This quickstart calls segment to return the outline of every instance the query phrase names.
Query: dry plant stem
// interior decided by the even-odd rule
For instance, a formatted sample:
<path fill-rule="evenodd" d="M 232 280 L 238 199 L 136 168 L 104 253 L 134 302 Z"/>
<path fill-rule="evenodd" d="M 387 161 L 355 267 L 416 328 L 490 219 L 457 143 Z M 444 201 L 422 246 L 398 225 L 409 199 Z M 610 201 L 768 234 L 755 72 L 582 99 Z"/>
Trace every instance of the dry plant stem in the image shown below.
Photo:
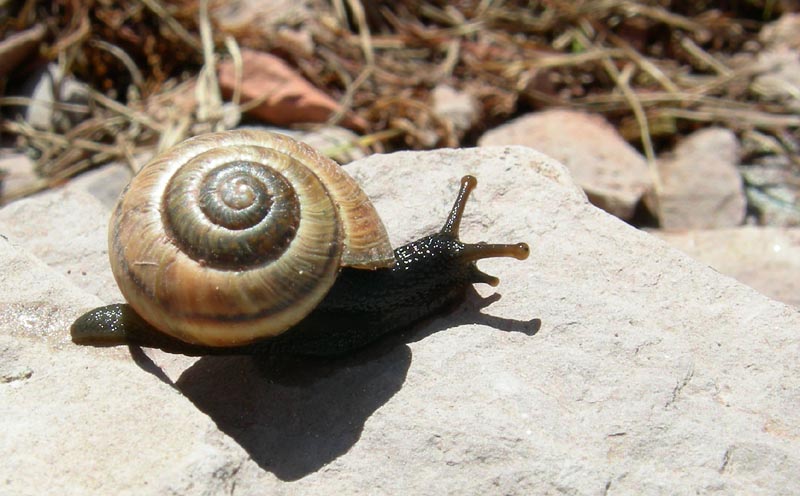
<path fill-rule="evenodd" d="M 122 134 L 120 134 L 115 137 L 115 143 L 130 169 L 135 175 L 141 167 L 134 158 L 133 148 L 128 137 Z"/>
<path fill-rule="evenodd" d="M 186 44 L 197 50 L 201 50 L 202 46 L 200 42 L 183 27 L 174 17 L 170 15 L 165 7 L 156 0 L 142 0 L 142 3 L 156 15 L 162 19 Z"/>
<path fill-rule="evenodd" d="M 642 144 L 654 182 L 658 193 L 660 183 L 655 165 L 655 153 L 648 125 L 647 117 L 641 104 L 629 83 L 635 66 L 630 62 L 624 68 L 622 73 L 620 73 L 610 58 L 606 57 L 601 60 L 603 66 L 629 104 L 638 122 L 640 129 Z M 579 42 L 585 46 L 592 46 L 595 44 L 583 34 L 576 31 L 575 34 Z"/>
<path fill-rule="evenodd" d="M 142 94 L 144 85 L 144 78 L 141 72 L 138 68 L 135 63 L 126 52 L 119 47 L 110 43 L 100 40 L 91 40 L 89 44 L 106 51 L 115 57 L 121 62 L 131 75 L 132 80 L 140 95 Z"/>
<path fill-rule="evenodd" d="M 690 89 L 691 92 L 697 94 L 707 94 L 721 90 L 727 86 L 742 80 L 746 80 L 761 72 L 760 68 L 754 67 L 743 67 L 738 69 L 732 70 L 726 74 L 715 77 L 711 81 L 697 85 Z"/>
<path fill-rule="evenodd" d="M 743 10 L 725 6 L 720 20 L 703 13 L 691 18 L 670 12 L 665 3 L 628 0 L 601 0 L 590 2 L 547 2 L 534 5 L 482 0 L 462 9 L 463 3 L 421 2 L 410 8 L 391 6 L 378 7 L 387 27 L 378 34 L 370 32 L 365 0 L 333 0 L 328 8 L 338 10 L 338 16 L 325 12 L 311 27 L 316 58 L 299 62 L 312 83 L 321 88 L 336 86 L 343 88 L 335 121 L 354 109 L 378 132 L 361 138 L 361 145 L 380 145 L 388 139 L 421 148 L 443 143 L 460 144 L 451 127 L 431 114 L 428 102 L 433 86 L 443 81 L 473 93 L 482 104 L 483 116 L 501 119 L 519 110 L 518 101 L 523 97 L 542 105 L 553 105 L 606 114 L 627 132 L 630 118 L 630 135 L 638 134 L 650 164 L 655 153 L 650 135 L 676 132 L 682 122 L 717 123 L 739 129 L 760 129 L 774 136 L 797 134 L 800 116 L 788 112 L 785 103 L 760 93 L 755 78 L 764 67 L 732 65 L 723 51 L 756 40 L 756 32 L 765 22 L 736 19 Z M 61 32 L 56 28 L 48 56 L 56 58 L 67 76 L 77 68 L 82 47 L 112 54 L 111 74 L 102 77 L 131 74 L 127 106 L 93 90 L 88 105 L 36 102 L 86 119 L 62 135 L 43 133 L 19 123 L 0 122 L 0 128 L 23 137 L 43 154 L 37 169 L 52 178 L 75 173 L 104 158 L 126 160 L 132 167 L 142 144 L 157 139 L 172 143 L 188 135 L 231 125 L 232 110 L 248 111 L 272 97 L 268 93 L 241 105 L 242 64 L 237 42 L 225 32 L 219 33 L 234 63 L 233 105 L 224 104 L 218 92 L 212 34 L 204 0 L 197 31 L 187 31 L 173 14 L 174 1 L 147 0 L 129 5 L 122 18 L 133 12 L 158 23 L 160 30 L 145 29 L 156 43 L 179 36 L 176 49 L 187 53 L 194 60 L 202 53 L 205 65 L 197 87 L 198 108 L 192 112 L 164 109 L 172 79 L 159 87 L 144 66 L 136 67 L 138 53 L 122 51 L 120 38 L 101 38 L 107 31 L 107 19 L 95 18 L 94 3 L 69 0 Z M 37 21 L 49 26 L 34 0 L 25 0 L 12 21 L 21 30 Z M 637 50 L 637 42 L 652 38 L 659 45 L 678 49 L 683 57 L 673 61 L 666 50 L 657 51 L 652 44 Z M 34 104 L 30 98 L 0 97 L 0 106 Z M 157 90 L 147 102 L 140 101 L 141 88 Z"/>
<path fill-rule="evenodd" d="M 358 145 L 363 147 L 370 148 L 374 146 L 375 144 L 393 139 L 403 134 L 403 131 L 398 129 L 386 129 L 386 130 L 377 132 L 359 137 L 357 141 Z"/>
<path fill-rule="evenodd" d="M 635 66 L 633 62 L 628 62 L 621 74 L 610 58 L 606 57 L 602 61 L 603 66 L 625 98 L 633 112 L 640 130 L 640 137 L 647 161 L 648 169 L 653 185 L 655 202 L 660 196 L 661 182 L 656 163 L 656 156 L 650 132 L 648 120 L 641 103 L 638 99 L 636 94 L 629 84 Z M 584 46 L 592 46 L 593 42 L 582 33 L 576 31 L 575 35 Z M 655 210 L 658 211 L 658 205 Z"/>
<path fill-rule="evenodd" d="M 90 108 L 85 105 L 45 100 L 41 100 L 20 96 L 8 96 L 4 97 L 0 97 L 0 106 L 19 106 L 44 105 L 56 110 L 75 113 L 86 114 L 90 113 Z"/>
<path fill-rule="evenodd" d="M 636 94 L 630 86 L 630 79 L 634 69 L 634 65 L 630 63 L 625 66 L 622 73 L 619 73 L 616 68 L 610 60 L 606 60 L 604 63 L 605 68 L 617 84 L 620 90 L 626 98 L 637 120 L 640 130 L 642 145 L 645 153 L 656 191 L 660 191 L 660 181 L 656 167 L 656 157 L 649 129 L 647 117 L 641 104 L 638 99 Z"/>
<path fill-rule="evenodd" d="M 346 0 L 351 9 L 356 19 L 359 30 L 359 39 L 362 51 L 364 55 L 367 66 L 375 66 L 375 54 L 372 46 L 370 29 L 367 23 L 362 3 L 358 0 Z M 342 0 L 337 0 L 335 1 L 339 2 Z"/>
<path fill-rule="evenodd" d="M 240 49 L 238 44 L 233 36 L 229 35 L 225 37 L 225 44 L 233 62 L 234 68 L 234 85 L 231 102 L 236 106 L 239 107 L 241 102 L 241 97 L 243 74 L 243 62 Z"/>
<path fill-rule="evenodd" d="M 26 124 L 15 122 L 7 121 L 2 123 L 2 129 L 6 131 L 22 135 L 35 140 L 48 143 L 53 146 L 64 148 L 75 148 L 91 152 L 112 153 L 115 151 L 115 147 L 111 145 L 106 145 L 85 139 L 75 138 L 71 139 L 63 135 L 35 129 Z"/>
<path fill-rule="evenodd" d="M 0 73 L 5 78 L 9 71 L 13 69 L 19 61 L 21 54 L 26 53 L 35 46 L 42 43 L 47 31 L 46 27 L 41 22 L 32 26 L 22 26 L 23 30 L 10 34 L 6 33 L 5 39 L 0 40 L 0 52 L 6 54 L 4 58 L 0 61 Z M 8 2 L 3 2 L 4 5 Z"/>
<path fill-rule="evenodd" d="M 707 66 L 714 70 L 718 74 L 724 76 L 730 75 L 732 71 L 726 66 L 704 50 L 688 37 L 684 36 L 680 40 L 680 45 L 689 54 L 697 60 L 703 65 Z"/>
<path fill-rule="evenodd" d="M 214 132 L 224 130 L 221 90 L 216 75 L 216 59 L 211 31 L 211 26 L 208 14 L 208 0 L 200 0 L 199 9 L 199 26 L 201 35 L 204 64 L 199 74 L 196 89 L 196 95 L 198 102 L 197 117 L 200 122 L 210 124 Z M 176 143 L 165 143 L 167 149 Z M 180 141 L 185 137 L 177 137 Z"/>
<path fill-rule="evenodd" d="M 706 27 L 685 17 L 672 13 L 660 7 L 645 5 L 639 2 L 635 2 L 628 0 L 613 0 L 604 2 L 597 2 L 598 7 L 612 9 L 620 10 L 629 15 L 633 14 L 649 18 L 655 21 L 681 29 L 699 34 L 705 39 L 710 36 Z"/>
<path fill-rule="evenodd" d="M 80 12 L 80 23 L 77 29 L 71 33 L 59 39 L 46 53 L 48 57 L 52 58 L 60 54 L 68 52 L 71 47 L 81 44 L 84 41 L 91 35 L 91 28 L 89 20 L 85 12 Z"/>
<path fill-rule="evenodd" d="M 145 114 L 132 109 L 90 88 L 89 93 L 90 97 L 96 102 L 110 110 L 124 116 L 128 119 L 139 123 L 159 133 L 165 132 L 163 126 L 155 121 Z"/>
<path fill-rule="evenodd" d="M 77 161 L 62 169 L 51 178 L 52 184 L 57 184 L 82 172 L 92 167 L 103 164 L 116 159 L 120 157 L 120 153 L 117 149 L 112 152 L 104 153 L 95 153 L 84 159 Z"/>
<path fill-rule="evenodd" d="M 655 64 L 642 55 L 637 51 L 624 39 L 605 30 L 604 35 L 626 53 L 627 57 L 636 62 L 640 69 L 648 74 L 664 88 L 668 93 L 677 94 L 681 92 L 680 88 Z"/>
<path fill-rule="evenodd" d="M 375 56 L 371 38 L 371 34 L 366 19 L 363 6 L 359 0 L 347 0 L 349 6 L 355 17 L 359 30 L 359 38 L 362 52 L 364 56 L 366 64 L 357 78 L 351 83 L 346 83 L 346 90 L 339 102 L 339 107 L 331 116 L 328 120 L 328 124 L 333 125 L 341 121 L 344 116 L 352 107 L 352 103 L 355 92 L 372 76 L 375 65 Z M 344 16 L 344 6 L 341 0 L 334 0 L 334 4 L 340 16 Z M 340 22 L 344 25 L 345 21 L 344 17 L 340 17 Z"/>
<path fill-rule="evenodd" d="M 792 99 L 800 101 L 800 87 L 789 81 L 784 80 L 779 83 L 780 89 L 791 97 Z M 755 93 L 763 96 L 766 92 L 768 95 L 768 88 L 772 85 L 766 86 L 756 80 L 751 86 L 751 88 Z"/>
<path fill-rule="evenodd" d="M 452 74 L 459 60 L 460 44 L 459 40 L 452 40 L 447 45 L 445 58 L 435 71 L 433 78 L 435 80 L 443 80 L 449 78 Z"/>
<path fill-rule="evenodd" d="M 638 101 L 645 107 L 657 107 L 663 104 L 672 104 L 678 106 L 685 106 L 691 104 L 701 104 L 711 107 L 733 108 L 744 110 L 753 110 L 757 105 L 733 100 L 708 96 L 684 91 L 678 94 L 666 93 L 641 93 L 637 95 Z M 620 94 L 606 94 L 602 95 L 595 95 L 573 100 L 574 104 L 578 106 L 590 106 L 596 111 L 615 111 L 619 110 L 628 104 L 626 97 Z"/>
<path fill-rule="evenodd" d="M 538 56 L 530 59 L 510 63 L 504 62 L 484 62 L 481 66 L 482 69 L 492 71 L 500 71 L 505 75 L 512 76 L 531 69 L 545 69 L 576 66 L 592 62 L 600 61 L 606 58 L 624 58 L 626 55 L 624 50 L 620 49 L 600 48 L 593 47 L 585 52 L 573 54 Z"/>
<path fill-rule="evenodd" d="M 789 127 L 800 127 L 800 115 L 776 115 L 765 112 L 720 108 L 701 107 L 695 110 L 672 108 L 661 109 L 657 112 L 663 115 L 690 120 L 709 122 L 722 121 L 734 128 L 741 128 L 754 127 L 776 131 Z"/>

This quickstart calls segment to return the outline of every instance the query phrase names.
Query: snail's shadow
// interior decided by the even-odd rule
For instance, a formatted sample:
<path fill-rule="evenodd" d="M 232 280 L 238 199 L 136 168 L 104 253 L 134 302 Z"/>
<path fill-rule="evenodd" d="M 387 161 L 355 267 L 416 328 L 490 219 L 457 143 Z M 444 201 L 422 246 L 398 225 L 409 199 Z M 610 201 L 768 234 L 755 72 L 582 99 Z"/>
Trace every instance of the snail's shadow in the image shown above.
<path fill-rule="evenodd" d="M 201 410 L 210 416 L 220 429 L 236 441 L 260 467 L 273 473 L 282 480 L 296 480 L 315 471 L 348 451 L 358 440 L 366 420 L 398 391 L 404 382 L 411 360 L 411 351 L 406 345 L 392 349 L 370 350 L 351 359 L 327 360 L 306 358 L 276 359 L 269 357 L 204 357 L 184 372 L 176 384 L 177 388 Z"/>
<path fill-rule="evenodd" d="M 400 390 L 409 370 L 412 354 L 406 343 L 417 341 L 435 332 L 468 322 L 488 325 L 501 330 L 535 334 L 541 326 L 541 320 L 520 321 L 488 316 L 478 310 L 497 300 L 498 296 L 482 298 L 473 291 L 465 303 L 449 315 L 425 322 L 405 334 L 390 336 L 349 357 L 337 359 L 251 356 L 203 357 L 186 370 L 174 385 L 202 411 L 211 417 L 219 428 L 242 446 L 259 466 L 283 480 L 296 480 L 316 471 L 345 453 L 357 442 L 368 418 Z M 140 366 L 167 381 L 166 377 L 142 352 L 133 354 Z"/>

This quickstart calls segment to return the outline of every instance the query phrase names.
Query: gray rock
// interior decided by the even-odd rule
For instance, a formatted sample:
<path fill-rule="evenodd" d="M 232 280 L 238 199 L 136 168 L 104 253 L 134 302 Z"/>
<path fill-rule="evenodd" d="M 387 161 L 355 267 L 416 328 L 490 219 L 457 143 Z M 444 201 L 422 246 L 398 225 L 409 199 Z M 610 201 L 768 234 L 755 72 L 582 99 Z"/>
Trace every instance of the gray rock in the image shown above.
<path fill-rule="evenodd" d="M 770 156 L 760 159 L 761 164 L 745 165 L 741 166 L 739 170 L 746 184 L 746 193 L 749 204 L 752 210 L 757 213 L 759 223 L 772 226 L 800 226 L 800 171 L 795 171 L 787 157 L 779 156 Z"/>
<path fill-rule="evenodd" d="M 746 203 L 741 177 L 737 169 L 740 151 L 736 136 L 730 130 L 718 128 L 708 128 L 693 133 L 676 146 L 673 155 L 659 159 L 658 166 L 661 187 L 648 197 L 648 205 L 658 216 L 661 227 L 667 229 L 716 228 L 740 225 L 744 219 Z"/>
<path fill-rule="evenodd" d="M 779 301 L 800 308 L 800 229 L 791 229 L 748 226 L 736 228 L 678 232 L 653 231 L 659 238 L 719 271 L 740 281 Z"/>
<path fill-rule="evenodd" d="M 569 170 L 577 182 L 586 192 L 593 204 L 623 219 L 629 219 L 633 216 L 635 208 L 645 191 L 651 187 L 652 182 L 644 157 L 625 141 L 613 127 L 599 115 L 592 115 L 570 110 L 550 110 L 527 115 L 485 133 L 479 140 L 479 146 L 523 145 L 536 149 L 562 162 Z"/>
<path fill-rule="evenodd" d="M 376 203 L 396 244 L 439 228 L 452 201 L 459 176 L 473 172 L 480 183 L 467 209 L 463 237 L 469 241 L 528 241 L 533 249 L 529 261 L 487 260 L 480 268 L 503 279 L 497 290 L 481 287 L 457 310 L 349 358 L 331 362 L 304 360 L 258 363 L 247 357 L 207 357 L 196 360 L 135 348 L 97 349 L 70 345 L 67 327 L 81 311 L 101 303 L 31 254 L 25 240 L 0 241 L 0 359 L 2 376 L 15 379 L 1 384 L 0 480 L 8 494 L 43 494 L 58 488 L 60 494 L 453 494 L 594 494 L 787 493 L 800 486 L 800 413 L 798 350 L 800 313 L 718 273 L 589 205 L 560 165 L 529 149 L 514 147 L 373 156 L 348 166 Z M 66 209 L 53 209 L 65 226 L 79 221 Z"/>

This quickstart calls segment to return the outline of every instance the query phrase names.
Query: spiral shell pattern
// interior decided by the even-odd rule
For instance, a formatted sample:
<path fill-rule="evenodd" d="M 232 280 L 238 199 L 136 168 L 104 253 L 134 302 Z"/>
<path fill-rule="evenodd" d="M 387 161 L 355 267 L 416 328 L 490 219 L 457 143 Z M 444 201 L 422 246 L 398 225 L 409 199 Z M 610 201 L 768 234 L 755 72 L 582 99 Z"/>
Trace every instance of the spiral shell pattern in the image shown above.
<path fill-rule="evenodd" d="M 393 264 L 393 254 L 383 224 L 363 191 L 340 167 L 311 148 L 286 137 L 262 131 L 241 131 L 208 134 L 187 140 L 152 160 L 135 176 L 117 204 L 109 231 L 109 250 L 113 272 L 124 297 L 145 320 L 162 331 L 187 342 L 215 346 L 233 346 L 280 334 L 307 315 L 329 291 L 342 265 L 376 268 Z"/>

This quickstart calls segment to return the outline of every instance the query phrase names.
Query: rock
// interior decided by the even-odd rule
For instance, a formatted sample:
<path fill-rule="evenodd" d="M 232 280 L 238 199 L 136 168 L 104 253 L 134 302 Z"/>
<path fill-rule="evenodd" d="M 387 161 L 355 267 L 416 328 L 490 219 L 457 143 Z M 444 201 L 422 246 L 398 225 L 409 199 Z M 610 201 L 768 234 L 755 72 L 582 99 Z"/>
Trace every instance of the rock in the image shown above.
<path fill-rule="evenodd" d="M 794 171 L 792 165 L 786 157 L 772 156 L 761 160 L 762 164 L 758 165 L 744 165 L 738 168 L 745 182 L 747 198 L 750 206 L 757 214 L 759 224 L 774 226 L 800 226 L 800 172 Z"/>
<path fill-rule="evenodd" d="M 212 420 L 203 415 L 171 386 L 144 373 L 125 349 L 98 349 L 89 355 L 69 342 L 67 329 L 75 314 L 99 303 L 98 299 L 79 290 L 43 263 L 0 237 L 0 270 L 4 275 L 4 284 L 0 286 L 0 360 L 3 377 L 15 379 L 0 381 L 0 411 L 4 426 L 0 447 L 4 460 L 2 468 L 3 492 L 20 495 L 45 493 L 57 487 L 62 494 L 93 494 L 135 488 L 150 494 L 164 493 L 171 482 L 190 472 L 198 463 L 195 458 L 200 453 L 207 453 L 204 465 L 214 464 L 213 455 L 233 443 L 224 439 L 207 440 L 206 433 L 216 431 Z M 213 491 L 213 477 L 203 481 L 204 490 Z M 169 411 L 159 411 L 157 407 L 169 404 Z"/>
<path fill-rule="evenodd" d="M 212 0 L 210 4 L 210 15 L 216 30 L 235 36 L 237 40 L 245 40 L 245 46 L 258 47 L 274 46 L 275 39 L 281 37 L 277 34 L 291 26 L 300 26 L 313 20 L 314 12 L 309 2 L 305 0 Z M 304 32 L 306 37 L 311 37 L 307 30 L 294 31 L 295 36 L 301 36 Z M 313 48 L 313 43 L 310 39 L 311 50 L 307 56 L 312 56 Z"/>
<path fill-rule="evenodd" d="M 69 129 L 87 117 L 87 112 L 80 112 L 69 110 L 59 110 L 54 107 L 54 102 L 59 102 L 80 105 L 88 105 L 88 88 L 85 84 L 70 76 L 65 76 L 61 67 L 53 62 L 47 66 L 35 72 L 27 81 L 25 85 L 24 96 L 28 96 L 35 101 L 26 108 L 24 112 L 25 121 L 36 129 L 48 131 L 56 129 Z M 54 89 L 58 87 L 58 95 Z"/>
<path fill-rule="evenodd" d="M 347 166 L 375 201 L 396 244 L 439 228 L 452 202 L 459 176 L 469 172 L 480 178 L 462 227 L 465 241 L 529 241 L 533 252 L 526 262 L 499 259 L 481 262 L 481 269 L 502 278 L 498 289 L 481 287 L 459 309 L 345 359 L 329 361 L 256 362 L 250 357 L 175 358 L 153 350 L 78 347 L 69 343 L 67 327 L 79 313 L 102 302 L 32 255 L 26 240 L 0 241 L 0 354 L 0 375 L 14 379 L 1 385 L 0 481 L 8 494 L 43 494 L 57 487 L 64 494 L 309 494 L 550 494 L 601 494 L 779 493 L 800 485 L 799 313 L 719 273 L 589 205 L 562 166 L 530 149 L 514 147 L 375 155 Z M 68 225 L 84 221 L 63 208 L 48 213 Z M 95 270 L 108 270 L 98 257 Z"/>
<path fill-rule="evenodd" d="M 474 97 L 468 92 L 459 91 L 447 85 L 441 84 L 435 87 L 431 94 L 434 113 L 441 119 L 450 122 L 455 132 L 462 135 L 476 123 L 479 114 L 478 103 Z"/>
<path fill-rule="evenodd" d="M 739 158 L 739 145 L 735 135 L 727 129 L 708 128 L 693 133 L 677 145 L 672 156 L 659 158 L 658 165 L 661 187 L 648 198 L 648 205 L 657 215 L 663 229 L 692 229 L 729 227 L 741 224 L 745 216 L 746 203 L 741 178 L 736 168 Z"/>
<path fill-rule="evenodd" d="M 564 163 L 577 182 L 586 192 L 593 204 L 623 219 L 631 219 L 636 206 L 643 194 L 652 184 L 644 157 L 622 139 L 616 130 L 600 116 L 567 110 L 550 110 L 527 115 L 485 133 L 478 142 L 479 146 L 525 145 L 538 150 Z"/>
<path fill-rule="evenodd" d="M 764 26 L 759 34 L 759 40 L 764 44 L 766 49 L 769 50 L 780 47 L 800 48 L 800 13 L 784 13 L 778 20 Z"/>
<path fill-rule="evenodd" d="M 35 170 L 35 163 L 26 155 L 14 152 L 0 155 L 0 205 L 5 204 L 7 199 L 13 199 L 35 189 L 40 180 Z"/>
<path fill-rule="evenodd" d="M 129 165 L 121 162 L 113 162 L 86 172 L 72 179 L 65 188 L 70 191 L 81 191 L 94 197 L 94 201 L 100 202 L 110 216 L 111 210 L 115 207 L 120 194 L 130 180 L 133 174 Z M 148 155 L 136 156 L 136 161 L 141 168 L 148 160 Z"/>
<path fill-rule="evenodd" d="M 800 49 L 796 48 L 779 47 L 775 49 L 759 53 L 756 64 L 759 74 L 753 81 L 751 85 L 751 90 L 763 99 L 782 103 L 786 105 L 791 112 L 800 112 Z"/>
<path fill-rule="evenodd" d="M 800 229 L 789 229 L 747 226 L 736 228 L 666 233 L 658 231 L 651 232 L 676 248 L 707 264 L 722 273 L 731 276 L 770 297 L 796 307 L 800 308 Z"/>
<path fill-rule="evenodd" d="M 9 241 L 25 246 L 25 250 L 48 264 L 53 271 L 67 278 L 76 286 L 88 293 L 101 298 L 108 297 L 120 298 L 120 294 L 107 268 L 109 207 L 98 205 L 95 198 L 77 189 L 65 190 L 53 190 L 14 202 L 0 209 L 0 231 Z M 66 217 L 71 222 L 63 222 Z"/>

